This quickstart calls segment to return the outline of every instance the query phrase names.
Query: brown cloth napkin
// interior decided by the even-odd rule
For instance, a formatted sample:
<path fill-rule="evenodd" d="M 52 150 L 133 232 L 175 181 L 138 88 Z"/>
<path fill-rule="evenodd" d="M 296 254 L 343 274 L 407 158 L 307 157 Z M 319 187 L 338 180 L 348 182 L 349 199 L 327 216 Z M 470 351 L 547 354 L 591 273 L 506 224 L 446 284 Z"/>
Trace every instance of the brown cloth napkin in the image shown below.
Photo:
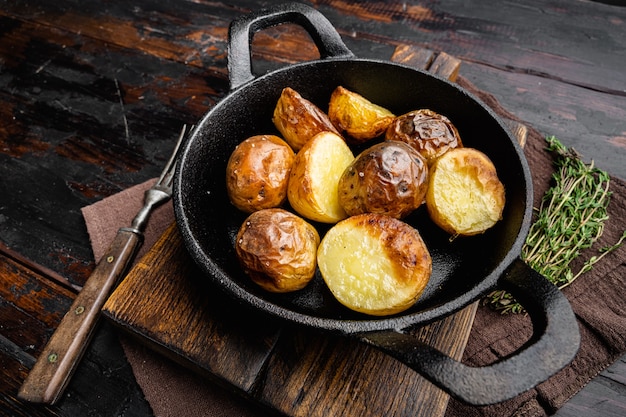
<path fill-rule="evenodd" d="M 254 405 L 245 402 L 233 394 L 163 357 L 122 334 L 120 339 L 126 355 L 141 388 L 156 417 L 194 417 L 198 416 L 209 417 L 250 417 L 263 415 L 256 411 Z M 142 206 L 144 193 L 157 179 L 152 179 L 104 199 L 81 210 L 87 225 L 95 260 L 99 260 L 105 252 L 120 227 L 129 226 L 133 217 Z M 165 230 L 174 220 L 174 216 L 171 201 L 153 211 L 144 236 L 144 242 L 137 255 L 136 260 L 140 259 L 154 244 Z"/>
<path fill-rule="evenodd" d="M 535 417 L 551 415 L 594 377 L 626 352 L 626 244 L 608 255 L 589 272 L 580 277 L 564 291 L 576 314 L 581 334 L 581 349 L 572 363 L 547 381 L 509 401 L 487 407 L 471 407 L 451 399 L 445 417 L 468 416 L 514 416 Z M 477 313 L 463 358 L 464 364 L 479 366 L 494 362 L 519 348 L 532 335 L 532 326 L 528 317 L 521 315 L 511 315 L 503 316 L 486 307 L 480 307 Z M 610 246 L 617 242 L 626 226 L 623 220 L 626 216 L 626 182 L 612 176 L 610 188 L 613 194 L 608 210 L 609 216 L 602 237 L 591 248 L 584 251 L 572 267 L 576 272 L 585 260 L 597 254 L 598 248 Z M 538 207 L 541 198 L 549 186 L 553 171 L 552 156 L 544 150 L 545 144 L 543 135 L 530 128 L 525 151 L 533 178 L 535 207 Z M 505 110 L 492 95 L 479 91 L 464 79 L 458 79 L 460 84 L 474 93 L 501 116 L 515 120 L 514 116 Z"/>
<path fill-rule="evenodd" d="M 573 363 L 547 381 L 509 401 L 487 407 L 473 407 L 451 400 L 445 417 L 470 416 L 513 416 L 536 417 L 552 414 L 588 382 L 626 352 L 626 245 L 607 256 L 590 271 L 564 290 L 577 316 L 582 338 L 581 348 Z M 202 416 L 261 416 L 265 413 L 235 396 L 137 343 L 122 336 L 122 343 L 138 382 L 157 417 Z M 511 353 L 528 340 L 532 333 L 531 321 L 524 315 L 502 316 L 486 307 L 479 307 L 466 349 L 463 361 L 469 365 L 478 366 L 491 363 Z M 127 226 L 142 203 L 143 193 L 153 182 L 149 181 L 84 208 L 83 213 L 91 240 L 95 259 L 99 259 L 120 226 Z M 544 138 L 538 131 L 530 129 L 525 151 L 533 178 L 536 207 L 549 185 L 553 169 L 551 155 L 544 150 Z M 611 189 L 613 193 L 609 211 L 610 218 L 606 225 L 602 238 L 591 248 L 581 254 L 581 259 L 588 259 L 598 248 L 612 245 L 618 240 L 624 229 L 623 219 L 626 213 L 626 182 L 612 177 Z M 148 250 L 173 219 L 171 204 L 162 207 L 153 215 L 146 233 L 143 251 Z M 475 94 L 504 118 L 516 120 L 514 116 L 501 107 L 492 95 L 480 91 L 460 76 L 457 82 Z"/>

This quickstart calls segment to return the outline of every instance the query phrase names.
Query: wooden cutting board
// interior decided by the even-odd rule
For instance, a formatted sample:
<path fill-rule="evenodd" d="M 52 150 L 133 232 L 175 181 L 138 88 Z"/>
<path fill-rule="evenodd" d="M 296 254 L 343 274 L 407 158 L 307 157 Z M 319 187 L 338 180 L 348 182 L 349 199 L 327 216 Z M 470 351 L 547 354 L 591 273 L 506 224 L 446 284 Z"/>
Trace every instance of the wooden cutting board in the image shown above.
<path fill-rule="evenodd" d="M 350 417 L 411 416 L 444 416 L 449 396 L 416 373 L 394 359 L 353 339 L 291 326 L 276 320 L 250 313 L 209 285 L 186 251 L 177 228 L 172 224 L 154 246 L 137 264 L 110 297 L 103 309 L 104 316 L 153 348 L 181 364 L 210 377 L 249 398 L 288 416 L 320 417 L 329 415 Z M 476 302 L 455 314 L 429 325 L 408 331 L 419 340 L 437 348 L 459 361 L 467 342 L 477 307 Z M 448 55 L 414 47 L 399 46 L 390 60 L 428 70 L 454 81 L 458 75 L 460 61 Z M 522 125 L 514 125 L 512 130 L 523 144 L 526 131 Z"/>

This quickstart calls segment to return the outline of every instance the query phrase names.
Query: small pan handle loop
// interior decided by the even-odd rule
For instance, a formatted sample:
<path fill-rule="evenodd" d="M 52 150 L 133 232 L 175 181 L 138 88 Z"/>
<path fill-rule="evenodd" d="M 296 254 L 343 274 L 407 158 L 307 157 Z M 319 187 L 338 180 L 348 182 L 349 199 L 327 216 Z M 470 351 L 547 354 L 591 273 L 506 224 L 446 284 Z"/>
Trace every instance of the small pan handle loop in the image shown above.
<path fill-rule="evenodd" d="M 349 50 L 334 27 L 326 17 L 312 7 L 298 3 L 285 3 L 243 16 L 233 21 L 229 29 L 228 66 L 231 91 L 256 78 L 252 73 L 251 46 L 253 35 L 261 30 L 284 23 L 292 23 L 300 25 L 307 31 L 318 48 L 321 58 L 351 58 L 355 55 Z"/>
<path fill-rule="evenodd" d="M 520 350 L 500 361 L 484 367 L 471 367 L 458 362 L 434 348 L 418 341 L 412 336 L 393 331 L 370 332 L 359 335 L 362 341 L 374 346 L 401 361 L 459 400 L 472 405 L 486 405 L 501 402 L 514 397 L 546 380 L 567 365 L 577 353 L 580 343 L 580 335 L 574 314 L 567 300 L 559 289 L 525 264 L 519 257 L 501 279 L 501 283 L 523 304 L 529 313 L 533 324 L 533 337 Z"/>

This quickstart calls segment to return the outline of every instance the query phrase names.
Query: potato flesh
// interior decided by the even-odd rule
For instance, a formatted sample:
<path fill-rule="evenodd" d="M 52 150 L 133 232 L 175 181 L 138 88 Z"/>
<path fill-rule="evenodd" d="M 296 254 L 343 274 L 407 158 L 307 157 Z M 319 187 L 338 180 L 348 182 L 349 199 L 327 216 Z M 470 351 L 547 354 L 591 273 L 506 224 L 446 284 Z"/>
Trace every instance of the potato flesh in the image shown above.
<path fill-rule="evenodd" d="M 484 232 L 501 219 L 505 201 L 505 194 L 504 187 L 498 178 L 496 170 L 489 158 L 480 151 L 470 148 L 460 148 L 450 151 L 436 161 L 431 172 L 431 178 L 426 200 L 428 211 L 433 221 L 445 230 L 454 235 L 473 235 Z"/>
<path fill-rule="evenodd" d="M 339 86 L 332 93 L 329 105 L 328 115 L 331 121 L 337 128 L 341 132 L 346 132 L 348 141 L 355 144 L 364 142 L 379 136 L 384 133 L 393 120 L 395 115 L 385 108 L 371 102 L 359 94 L 351 91 L 343 87 Z"/>
<path fill-rule="evenodd" d="M 322 132 L 309 141 L 297 154 L 292 169 L 288 186 L 288 200 L 293 209 L 301 215 L 311 220 L 327 223 L 334 223 L 348 216 L 340 205 L 338 194 L 338 182 L 345 169 L 352 161 L 354 157 L 350 149 L 340 136 L 330 132 Z"/>
<path fill-rule="evenodd" d="M 351 217 L 333 226 L 324 237 L 318 249 L 318 266 L 327 285 L 337 300 L 350 309 L 372 315 L 385 315 L 397 313 L 406 309 L 413 305 L 425 288 L 432 270 L 432 262 L 427 249 L 418 232 L 406 223 L 386 215 L 364 214 Z"/>
<path fill-rule="evenodd" d="M 334 276 L 333 292 L 347 304 L 351 306 L 357 306 L 361 309 L 370 310 L 380 309 L 381 305 L 396 304 L 403 294 L 396 289 L 391 278 L 393 268 L 389 259 L 385 257 L 379 256 L 380 246 L 377 240 L 370 236 L 357 233 L 347 233 L 339 236 L 333 244 L 342 247 L 356 248 L 348 253 L 340 251 L 331 251 L 326 254 L 328 264 L 338 267 L 334 269 L 330 267 L 326 274 Z"/>
<path fill-rule="evenodd" d="M 421 258 L 411 277 L 399 265 L 398 256 L 403 250 L 389 250 L 389 243 L 382 243 L 380 230 L 367 226 L 353 224 L 336 237 L 333 233 L 346 227 L 343 223 L 362 216 L 395 216 L 398 221 L 418 205 L 396 212 L 372 212 L 372 207 L 351 212 L 342 207 L 337 186 L 339 177 L 354 158 L 339 132 L 345 132 L 348 143 L 360 144 L 386 132 L 385 139 L 409 145 L 431 164 L 439 160 L 444 153 L 463 146 L 454 125 L 446 118 L 426 109 L 408 113 L 399 117 L 359 95 L 338 86 L 331 98 L 328 115 L 290 88 L 285 88 L 274 110 L 273 122 L 293 150 L 301 150 L 299 168 L 291 171 L 287 194 L 292 208 L 301 215 L 311 220 L 328 223 L 340 222 L 324 238 L 316 256 L 321 272 L 331 291 L 340 302 L 353 310 L 373 315 L 397 314 L 413 305 L 423 291 L 430 276 L 432 265 L 427 249 L 416 231 L 420 244 L 411 246 L 410 252 Z M 449 162 L 440 164 L 440 175 L 436 181 L 432 174 L 426 198 L 429 213 L 434 222 L 453 235 L 474 235 L 492 227 L 501 217 L 504 204 L 504 190 L 493 169 L 497 185 L 475 166 L 450 168 Z M 271 292 L 291 291 L 305 286 L 314 270 L 305 274 L 282 262 L 282 254 L 269 244 L 274 239 L 264 236 L 270 249 L 244 255 L 252 264 L 266 265 L 267 271 L 262 268 L 246 268 L 255 282 Z M 378 195 L 393 196 L 389 201 L 396 200 L 400 190 L 382 187 Z M 313 144 L 315 136 L 336 136 L 323 145 Z M 362 195 L 363 201 L 371 200 L 372 193 L 367 190 Z M 278 179 L 271 172 L 268 177 L 269 183 Z M 380 174 L 393 179 L 393 171 Z M 347 152 L 334 145 L 340 141 Z M 396 244 L 403 239 L 394 237 Z M 366 170 L 358 170 L 360 177 Z"/>

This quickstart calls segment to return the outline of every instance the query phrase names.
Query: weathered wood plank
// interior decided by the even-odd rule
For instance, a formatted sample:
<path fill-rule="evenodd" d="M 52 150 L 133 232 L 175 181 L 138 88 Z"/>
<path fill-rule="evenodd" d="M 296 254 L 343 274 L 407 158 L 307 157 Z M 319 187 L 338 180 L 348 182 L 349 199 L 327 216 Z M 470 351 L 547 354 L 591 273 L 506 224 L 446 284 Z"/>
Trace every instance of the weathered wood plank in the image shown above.
<path fill-rule="evenodd" d="M 4 84 L 12 87 L 0 91 L 0 123 L 11 130 L 4 154 L 15 157 L 32 149 L 38 156 L 20 168 L 36 184 L 38 179 L 49 179 L 65 197 L 57 201 L 67 206 L 52 213 L 67 213 L 51 220 L 59 229 L 55 234 L 59 249 L 51 256 L 37 256 L 37 247 L 53 247 L 36 234 L 11 239 L 17 229 L 21 235 L 46 226 L 37 212 L 12 211 L 0 230 L 12 245 L 37 261 L 59 271 L 63 270 L 74 283 L 81 284 L 86 271 L 92 266 L 77 206 L 88 204 L 156 174 L 166 153 L 157 150 L 177 132 L 181 122 L 192 124 L 227 92 L 226 53 L 226 29 L 231 19 L 259 6 L 259 1 L 238 2 L 236 7 L 183 1 L 166 3 L 142 0 L 133 8 L 119 5 L 109 8 L 36 0 L 27 3 L 9 2 L 0 10 Z M 626 50 L 625 39 L 606 36 L 625 14 L 621 8 L 611 8 L 610 13 L 597 8 L 611 7 L 582 2 L 562 7 L 529 0 L 522 5 L 476 6 L 471 11 L 455 2 L 403 9 L 400 4 L 330 2 L 322 8 L 358 57 L 379 57 L 401 43 L 447 52 L 466 61 L 464 74 L 480 87 L 492 92 L 519 116 L 547 134 L 554 134 L 611 172 L 626 179 L 626 148 L 623 130 L 607 120 L 623 120 L 623 76 L 597 74 L 605 68 L 619 68 Z M 299 61 L 313 57 L 305 35 L 294 28 L 282 33 L 260 33 L 255 39 L 255 57 L 266 63 Z M 560 35 L 558 45 L 549 36 L 557 32 L 552 22 L 568 10 L 576 19 L 565 19 L 569 32 L 579 31 L 569 40 Z M 11 194 L 10 210 L 19 206 L 33 208 L 27 200 L 37 193 L 22 195 Z M 558 60 L 560 48 L 578 57 L 574 63 Z M 575 41 L 585 29 L 596 37 L 587 42 Z M 542 29 L 529 38 L 527 21 Z M 92 164 L 91 169 L 75 167 L 78 160 Z M 607 56 L 606 47 L 616 49 Z M 53 199 L 41 198 L 41 205 Z M 496 25 L 488 19 L 498 17 Z M 0 167 L 10 162 L 3 158 Z"/>
<path fill-rule="evenodd" d="M 134 184 L 156 176 L 169 154 L 172 142 L 183 123 L 194 123 L 228 88 L 223 76 L 213 77 L 207 87 L 208 75 L 195 67 L 141 53 L 133 58 L 134 52 L 46 25 L 3 18 L 6 24 L 0 39 L 3 85 L 8 87 L 0 89 L 0 125 L 5 133 L 0 138 L 0 191 L 3 196 L 3 220 L 0 224 L 0 235 L 13 250 L 64 275 L 73 284 L 82 285 L 94 265 L 80 208 Z"/>
<path fill-rule="evenodd" d="M 136 417 L 148 415 L 150 408 L 141 395 L 130 368 L 123 355 L 115 333 L 106 322 L 101 324 L 91 345 L 67 391 L 66 395 L 57 406 L 45 406 L 27 403 L 16 399 L 17 392 L 41 350 L 75 297 L 75 292 L 66 285 L 57 284 L 57 278 L 39 273 L 46 270 L 11 256 L 11 251 L 0 247 L 0 343 L 0 414 L 9 416 L 56 416 L 89 415 L 102 416 L 114 412 Z"/>
<path fill-rule="evenodd" d="M 0 296 L 2 300 L 0 304 L 0 315 L 3 325 L 3 336 L 20 344 L 20 348 L 36 356 L 49 336 L 48 332 L 58 324 L 73 300 L 75 293 L 50 281 L 44 277 L 38 276 L 27 266 L 9 256 L 4 252 L 0 250 Z M 25 328 L 30 330 L 24 335 Z"/>
<path fill-rule="evenodd" d="M 229 20 L 268 2 L 247 0 L 230 3 L 179 1 L 90 2 L 30 0 L 1 3 L 0 22 L 0 240 L 30 259 L 65 275 L 73 284 L 80 284 L 93 265 L 78 208 L 156 175 L 182 122 L 192 123 L 228 91 L 224 34 Z M 626 153 L 623 66 L 626 38 L 622 35 L 626 9 L 585 1 L 554 1 L 526 0 L 494 6 L 491 2 L 453 1 L 413 5 L 396 2 L 332 0 L 312 3 L 327 15 L 357 56 L 376 58 L 389 55 L 398 44 L 426 47 L 435 52 L 445 51 L 464 60 L 463 75 L 480 87 L 493 93 L 505 106 L 543 133 L 554 134 L 612 173 L 626 179 Z M 311 48 L 304 48 L 306 37 L 294 30 L 282 36 L 273 32 L 255 39 L 255 57 L 261 61 L 259 69 L 312 56 Z M 12 309 L 12 301 L 0 300 L 2 335 L 16 341 L 27 357 L 36 338 L 30 335 L 20 342 L 20 322 L 37 327 L 25 314 Z M 279 40 L 287 55 L 278 58 L 274 52 Z M 607 381 L 601 378 L 590 384 L 591 389 Z M 19 404 L 6 409 L 19 416 Z M 6 360 L 16 360 L 12 352 Z"/>
<path fill-rule="evenodd" d="M 111 296 L 103 308 L 103 314 L 113 322 L 175 360 L 238 388 L 244 393 L 250 391 L 258 375 L 271 352 L 279 334 L 279 324 L 241 310 L 239 306 L 226 299 L 216 289 L 206 288 L 202 291 L 204 278 L 196 267 L 185 249 L 178 229 L 172 224 L 145 257 L 140 260 Z"/>
<path fill-rule="evenodd" d="M 285 330 L 258 384 L 258 399 L 287 415 L 300 416 L 320 416 L 334 415 L 357 416 L 444 416 L 449 396 L 409 368 L 377 350 L 351 339 L 319 334 L 310 331 L 289 329 Z M 467 341 L 477 304 L 473 304 L 457 314 L 430 325 L 410 331 L 419 341 L 427 342 L 459 360 Z"/>
<path fill-rule="evenodd" d="M 464 77 L 468 78 L 481 90 L 493 92 L 503 106 L 508 109 L 514 109 L 515 115 L 545 135 L 555 135 L 567 146 L 572 146 L 588 161 L 593 159 L 596 166 L 622 179 L 626 178 L 626 135 L 626 98 L 567 84 L 557 80 L 538 77 L 532 74 L 517 74 L 464 62 Z M 608 120 L 622 120 L 614 124 Z"/>
<path fill-rule="evenodd" d="M 174 359 L 231 384 L 242 392 L 256 398 L 263 404 L 288 415 L 322 415 L 331 414 L 375 416 L 392 411 L 398 415 L 444 415 L 448 396 L 410 369 L 384 354 L 361 345 L 355 341 L 315 336 L 304 330 L 278 338 L 278 333 L 270 329 L 264 336 L 271 341 L 264 350 L 250 345 L 250 340 L 239 336 L 252 332 L 247 321 L 234 325 L 212 306 L 217 300 L 207 301 L 206 294 L 199 296 L 195 285 L 187 276 L 194 273 L 177 231 L 170 227 L 149 253 L 119 286 L 103 308 L 105 316 Z M 476 309 L 473 304 L 461 312 L 431 325 L 413 331 L 416 339 L 430 344 L 460 360 Z M 405 59 L 409 64 L 417 63 L 445 77 L 456 77 L 461 62 L 448 55 L 436 55 L 413 48 L 399 50 L 393 57 L 399 61 Z M 320 357 L 326 358 L 330 362 L 320 361 Z M 229 309 L 228 303 L 219 308 Z M 250 364 L 241 360 L 248 357 Z M 364 374 L 359 378 L 353 375 Z"/>
<path fill-rule="evenodd" d="M 375 416 L 382 415 L 397 416 L 412 415 L 435 416 L 444 414 L 449 397 L 441 390 L 393 359 L 352 341 L 327 339 L 302 331 L 279 343 L 259 386 L 261 401 L 289 415 L 302 415 L 313 416 L 336 415 Z M 437 322 L 409 331 L 420 341 L 435 347 L 460 361 L 467 342 L 477 306 L 475 302 L 458 313 Z M 458 75 L 460 62 L 447 54 L 439 55 L 412 47 L 399 46 L 391 58 L 401 63 L 423 65 L 425 69 L 446 77 L 454 78 Z M 523 125 L 510 121 L 511 128 L 521 144 L 525 143 L 527 131 Z"/>
<path fill-rule="evenodd" d="M 580 392 L 561 407 L 556 414 L 559 417 L 578 417 L 582 416 L 597 417 L 620 417 L 626 415 L 626 401 L 622 400 L 626 397 L 626 359 L 622 358 L 604 371 Z"/>

